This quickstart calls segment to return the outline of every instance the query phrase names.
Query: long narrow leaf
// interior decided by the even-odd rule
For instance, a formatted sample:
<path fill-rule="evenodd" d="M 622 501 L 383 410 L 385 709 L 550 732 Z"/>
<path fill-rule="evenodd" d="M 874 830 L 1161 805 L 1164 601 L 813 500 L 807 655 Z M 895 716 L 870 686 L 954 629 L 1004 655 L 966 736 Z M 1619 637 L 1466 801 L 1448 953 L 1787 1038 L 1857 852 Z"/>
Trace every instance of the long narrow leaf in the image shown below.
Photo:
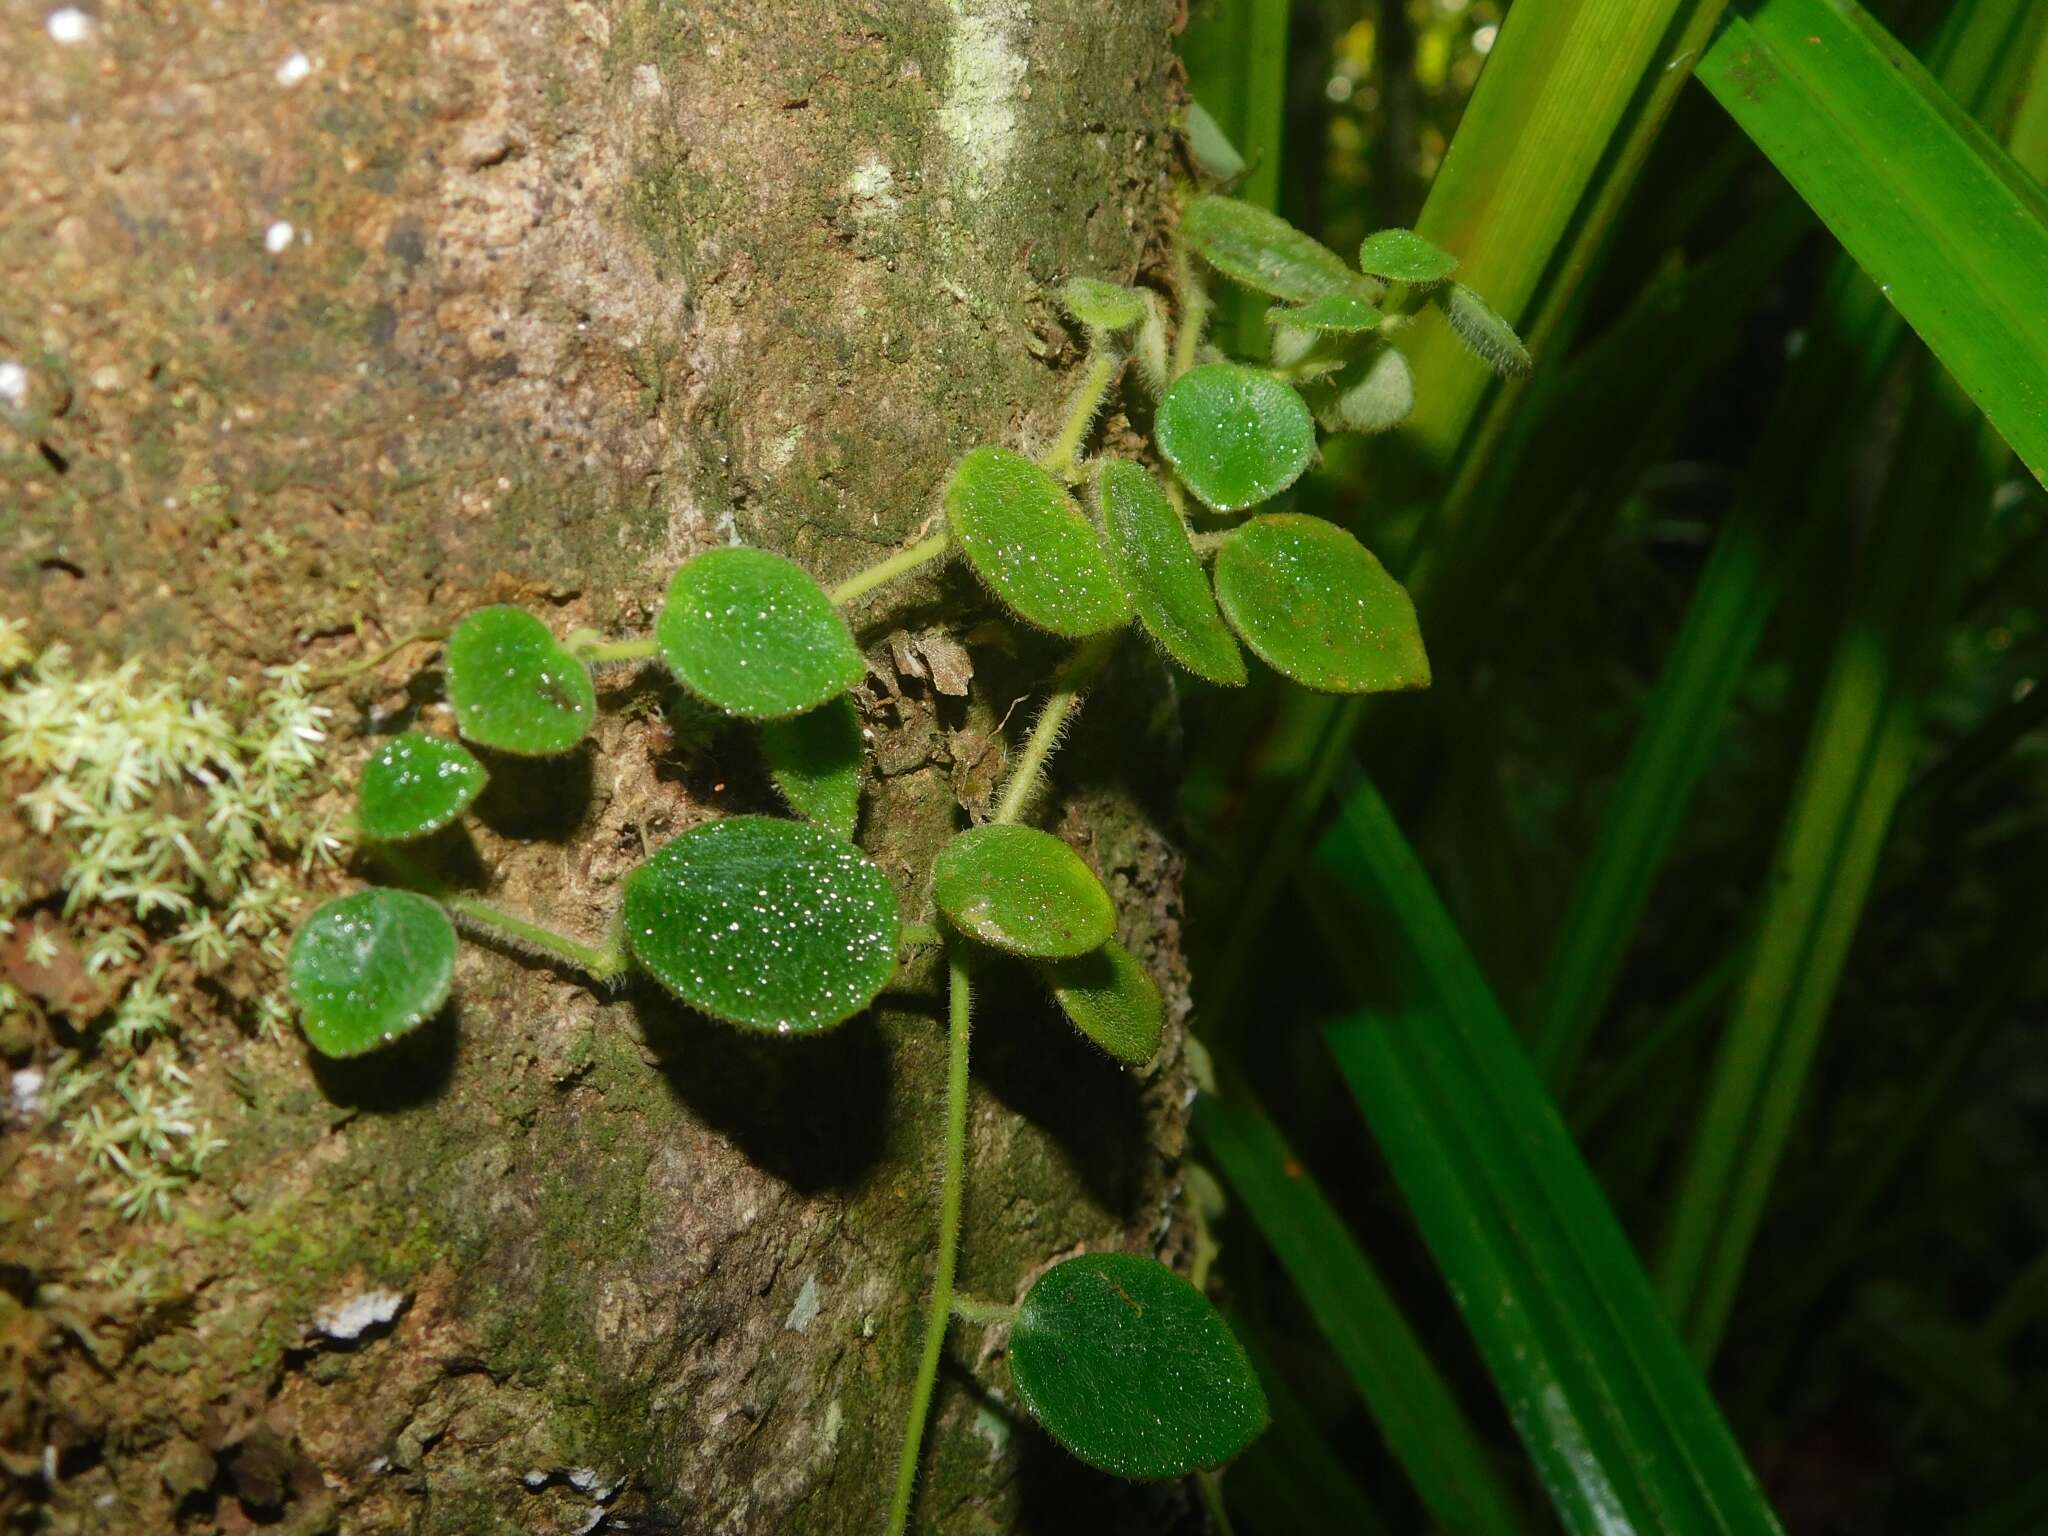
<path fill-rule="evenodd" d="M 1317 913 L 1349 949 L 1366 935 L 1381 965 L 1370 1009 L 1330 1028 L 1329 1042 L 1501 1391 L 1566 1528 L 1575 1531 L 1773 1532 L 1778 1529 L 1738 1449 L 1649 1286 L 1636 1257 L 1393 817 L 1370 783 L 1354 775 L 1345 787 L 1341 814 L 1318 848 L 1311 891 Z"/>

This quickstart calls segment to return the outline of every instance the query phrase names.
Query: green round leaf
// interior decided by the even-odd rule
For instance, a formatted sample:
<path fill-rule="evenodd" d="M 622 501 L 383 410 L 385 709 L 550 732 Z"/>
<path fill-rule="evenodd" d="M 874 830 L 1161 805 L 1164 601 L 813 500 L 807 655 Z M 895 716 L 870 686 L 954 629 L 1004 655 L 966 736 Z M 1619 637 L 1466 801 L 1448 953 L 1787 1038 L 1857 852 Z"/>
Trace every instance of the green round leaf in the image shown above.
<path fill-rule="evenodd" d="M 622 918 L 628 943 L 639 962 L 685 1004 L 721 1021 L 783 1035 L 823 1031 L 866 1009 L 895 972 L 899 929 L 896 896 L 884 874 L 851 843 L 813 825 L 765 817 L 740 815 L 695 828 L 665 845 L 626 879 Z"/>
<path fill-rule="evenodd" d="M 1227 619 L 1252 650 L 1276 670 L 1309 689 L 1349 694 L 1427 687 L 1431 672 L 1409 594 L 1350 533 L 1321 519 L 1297 514 L 1274 514 L 1253 519 L 1234 532 L 1219 551 L 1215 567 L 1215 592 Z"/>
<path fill-rule="evenodd" d="M 957 465 L 944 494 L 949 523 L 975 571 L 1007 606 L 1028 622 L 1062 636 L 1080 638 L 1114 628 L 1130 620 L 1130 610 L 1093 527 L 1052 475 L 1019 454 L 987 445 L 969 452 Z"/>
<path fill-rule="evenodd" d="M 1300 303 L 1328 294 L 1353 293 L 1369 298 L 1377 291 L 1344 263 L 1341 257 L 1274 214 L 1250 204 L 1220 195 L 1206 194 L 1192 199 L 1183 210 L 1181 233 L 1191 247 L 1216 270 L 1247 288 Z"/>
<path fill-rule="evenodd" d="M 971 829 L 956 836 L 940 853 L 934 868 L 933 894 L 940 911 L 961 931 L 995 948 L 1032 958 L 1064 958 L 1083 954 L 1111 940 L 1114 928 L 1114 908 L 1108 895 L 1086 864 L 1064 843 L 1048 833 L 1016 825 L 998 824 Z"/>
<path fill-rule="evenodd" d="M 1384 317 L 1380 311 L 1362 298 L 1347 293 L 1322 296 L 1300 306 L 1279 305 L 1269 308 L 1265 316 L 1269 325 L 1286 326 L 1313 333 L 1346 335 L 1369 332 L 1378 327 Z"/>
<path fill-rule="evenodd" d="M 1080 1031 L 1111 1056 L 1133 1067 L 1149 1062 L 1160 1045 L 1165 1005 L 1157 986 L 1129 952 L 1113 940 L 1095 951 L 1069 959 L 1043 963 L 1041 968 L 1060 1006 Z"/>
<path fill-rule="evenodd" d="M 364 836 L 373 841 L 401 841 L 432 833 L 453 822 L 480 794 L 488 777 L 483 765 L 458 743 L 408 731 L 386 743 L 367 761 L 358 783 L 358 821 Z"/>
<path fill-rule="evenodd" d="M 799 815 L 850 839 L 857 825 L 862 781 L 863 736 L 860 718 L 851 700 L 842 695 L 817 709 L 784 721 L 765 722 L 760 728 L 760 739 L 773 781 L 789 805 Z"/>
<path fill-rule="evenodd" d="M 287 989 L 301 1012 L 303 1031 L 315 1049 L 331 1057 L 354 1057 L 390 1043 L 430 1019 L 448 999 L 457 947 L 455 930 L 440 904 L 413 892 L 373 887 L 326 903 L 312 914 L 295 936 L 287 958 Z"/>
<path fill-rule="evenodd" d="M 1194 494 L 1216 511 L 1237 511 L 1263 502 L 1291 486 L 1308 467 L 1315 449 L 1315 425 L 1299 394 L 1287 384 L 1233 363 L 1211 363 L 1193 369 L 1174 382 L 1161 401 L 1155 420 L 1155 439 L 1161 451 Z"/>
<path fill-rule="evenodd" d="M 1473 290 L 1462 283 L 1452 283 L 1432 294 L 1432 300 L 1442 309 L 1453 330 L 1468 347 L 1497 374 L 1510 377 L 1524 376 L 1533 369 L 1533 360 L 1514 329 Z"/>
<path fill-rule="evenodd" d="M 1414 380 L 1405 356 L 1393 347 L 1384 347 L 1348 366 L 1331 384 L 1322 387 L 1316 399 L 1316 415 L 1327 430 L 1373 433 L 1390 429 L 1408 417 L 1414 405 Z"/>
<path fill-rule="evenodd" d="M 770 551 L 735 547 L 710 551 L 685 562 L 674 575 L 655 635 L 663 660 L 688 691 L 730 713 L 753 719 L 786 718 L 811 710 L 858 684 L 865 670 L 848 626 L 823 589 L 800 566 Z"/>
<path fill-rule="evenodd" d="M 1431 285 L 1448 278 L 1458 267 L 1457 259 L 1411 230 L 1395 228 L 1379 231 L 1366 237 L 1361 246 L 1359 264 L 1362 271 L 1385 278 L 1416 285 Z"/>
<path fill-rule="evenodd" d="M 1096 1253 L 1065 1260 L 1047 1270 L 1025 1295 L 1007 1345 L 1013 1376 L 1026 1408 L 1064 1448 L 1086 1463 L 1126 1479 L 1163 1480 L 1222 1465 L 1243 1451 L 1268 1425 L 1268 1407 L 1257 1375 L 1221 1315 L 1193 1285 L 1154 1260 L 1130 1254 Z"/>
<path fill-rule="evenodd" d="M 1105 331 L 1118 331 L 1138 324 L 1145 316 L 1146 308 L 1143 295 L 1139 290 L 1089 277 L 1078 277 L 1069 281 L 1061 291 L 1062 302 L 1069 314 L 1083 325 Z"/>
<path fill-rule="evenodd" d="M 1199 677 L 1223 685 L 1242 685 L 1248 677 L 1242 655 L 1216 607 L 1207 578 L 1183 522 L 1153 477 L 1137 464 L 1119 460 L 1105 464 L 1096 484 L 1110 558 L 1144 625 L 1168 655 Z"/>
<path fill-rule="evenodd" d="M 569 751 L 586 735 L 595 717 L 595 691 L 586 667 L 561 647 L 542 620 L 516 607 L 496 606 L 475 611 L 459 623 L 446 646 L 447 688 L 461 734 L 474 743 L 516 755 L 551 756 Z"/>

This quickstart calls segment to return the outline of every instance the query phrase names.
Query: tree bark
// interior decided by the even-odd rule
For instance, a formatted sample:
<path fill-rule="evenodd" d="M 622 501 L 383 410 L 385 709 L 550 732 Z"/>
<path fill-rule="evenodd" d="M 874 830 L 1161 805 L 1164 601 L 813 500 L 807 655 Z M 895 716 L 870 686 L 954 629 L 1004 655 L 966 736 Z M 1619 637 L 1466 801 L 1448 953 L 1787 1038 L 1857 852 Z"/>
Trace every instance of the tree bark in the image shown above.
<path fill-rule="evenodd" d="M 26 369 L 26 398 L 0 421 L 6 608 L 43 640 L 174 669 L 199 654 L 231 674 L 302 657 L 330 667 L 491 600 L 526 603 L 556 627 L 645 633 L 678 560 L 732 540 L 783 551 L 829 583 L 917 536 L 959 452 L 1049 438 L 1079 349 L 1052 296 L 1068 275 L 1156 276 L 1173 156 L 1172 0 L 675 0 L 89 4 L 82 25 L 45 24 L 46 2 L 0 18 L 0 354 Z M 301 1532 L 878 1531 L 886 1506 L 931 1273 L 945 1041 L 939 977 L 915 965 L 873 1013 L 814 1043 L 743 1040 L 638 987 L 610 998 L 530 960 L 465 944 L 452 1011 L 416 1047 L 345 1070 L 254 1034 L 233 1004 L 277 978 L 240 974 L 179 1024 L 194 1091 L 228 1144 L 166 1221 L 125 1222 L 89 1199 L 61 1135 L 17 1125 L 7 1157 L 8 1423 L 17 1520 L 80 1533 L 269 1528 Z M 980 988 L 962 1288 L 1007 1302 L 1054 1256 L 1087 1245 L 1180 1255 L 1186 1004 L 1171 823 L 1171 688 L 1150 653 L 1130 642 L 1057 765 L 1045 816 L 1102 874 L 1169 1003 L 1168 1044 L 1146 1072 L 1125 1075 L 1083 1046 L 1023 972 L 988 970 Z M 861 837 L 918 918 L 935 849 L 996 786 L 1058 651 L 1000 618 L 963 570 L 900 585 L 860 613 L 873 676 L 858 696 L 873 744 Z M 607 676 L 599 735 L 568 765 L 499 764 L 474 840 L 498 900 L 595 935 L 642 850 L 714 814 L 774 808 L 748 737 L 709 729 L 647 677 Z M 1127 1489 L 1081 1472 L 1021 1419 L 993 1332 L 958 1324 L 925 1459 L 918 1521 L 928 1531 L 1162 1529 L 1189 1517 L 1178 1489 Z M 329 694 L 342 781 L 380 736 L 418 720 L 445 729 L 430 649 L 415 650 Z M 316 1314 L 377 1291 L 404 1298 L 398 1316 L 345 1348 L 314 1328 Z M 42 1015 L 4 1042 L 16 1070 L 89 1030 Z"/>

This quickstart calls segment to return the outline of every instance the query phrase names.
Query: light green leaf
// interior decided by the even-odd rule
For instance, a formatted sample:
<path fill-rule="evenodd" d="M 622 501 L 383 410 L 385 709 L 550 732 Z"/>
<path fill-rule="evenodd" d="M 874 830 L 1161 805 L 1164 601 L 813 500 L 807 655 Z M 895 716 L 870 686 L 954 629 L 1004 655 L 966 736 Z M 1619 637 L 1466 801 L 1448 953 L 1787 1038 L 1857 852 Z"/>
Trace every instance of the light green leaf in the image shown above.
<path fill-rule="evenodd" d="M 1499 375 L 1510 377 L 1526 375 L 1533 367 L 1533 361 L 1514 329 L 1473 290 L 1462 283 L 1452 282 L 1431 291 L 1431 299 L 1443 311 L 1451 327 L 1469 349 Z"/>
<path fill-rule="evenodd" d="M 1089 1465 L 1132 1480 L 1164 1480 L 1226 1463 L 1254 1440 L 1269 1422 L 1265 1394 L 1243 1350 L 1213 1306 L 1187 1281 L 1152 1259 L 1124 1253 L 1094 1253 L 1063 1261 L 1044 1272 L 1027 1293 L 1009 1335 L 1009 1363 L 1026 1408 L 1064 1448 Z"/>
<path fill-rule="evenodd" d="M 1203 173 L 1220 182 L 1231 183 L 1246 172 L 1246 161 L 1212 116 L 1198 101 L 1190 100 L 1184 122 L 1189 151 L 1196 165 Z"/>
<path fill-rule="evenodd" d="M 860 718 L 850 698 L 842 696 L 816 709 L 785 721 L 764 722 L 759 731 L 762 746 L 774 783 L 794 812 L 850 839 L 857 826 L 862 782 L 863 736 Z"/>
<path fill-rule="evenodd" d="M 1268 308 L 1266 315 L 1269 325 L 1284 326 L 1313 333 L 1346 335 L 1369 332 L 1378 327 L 1384 318 L 1380 310 L 1362 298 L 1351 294 L 1324 295 L 1299 306 L 1278 305 Z"/>
<path fill-rule="evenodd" d="M 1140 323 L 1146 312 L 1143 292 L 1136 289 L 1090 277 L 1073 278 L 1061 289 L 1061 302 L 1070 315 L 1084 326 L 1111 332 L 1122 330 Z"/>
<path fill-rule="evenodd" d="M 460 622 L 449 639 L 446 655 L 447 688 L 460 733 L 471 742 L 515 755 L 552 756 L 570 751 L 588 732 L 596 714 L 595 689 L 583 664 L 559 645 L 542 620 L 514 606 L 495 606 L 475 611 Z"/>
<path fill-rule="evenodd" d="M 845 621 L 819 584 L 798 565 L 771 551 L 726 547 L 694 557 L 677 569 L 655 632 L 661 657 L 689 692 L 732 714 L 759 720 L 786 718 L 809 711 L 853 687 L 865 675 L 861 657 Z"/>
<path fill-rule="evenodd" d="M 1418 286 L 1433 285 L 1449 277 L 1458 267 L 1457 259 L 1412 230 L 1395 228 L 1378 231 L 1366 237 L 1361 246 L 1359 264 L 1362 271 L 1377 276 Z"/>
<path fill-rule="evenodd" d="M 1214 363 L 1194 368 L 1173 383 L 1162 400 L 1155 419 L 1154 434 L 1159 449 L 1194 494 L 1215 511 L 1238 511 L 1271 498 L 1292 485 L 1308 467 L 1315 451 L 1315 427 L 1306 405 L 1291 386 L 1238 364 Z"/>
<path fill-rule="evenodd" d="M 1114 937 L 1114 910 L 1110 898 L 1087 865 L 1067 845 L 1048 833 L 1016 825 L 994 824 L 968 830 L 954 837 L 941 852 L 934 867 L 933 894 L 939 909 L 953 925 L 979 941 L 1011 953 L 1036 958 L 1065 958 L 1092 951 Z"/>
<path fill-rule="evenodd" d="M 1413 376 L 1404 354 L 1391 347 L 1382 347 L 1351 365 L 1334 380 L 1312 395 L 1318 418 L 1326 430 L 1372 433 L 1388 430 L 1403 421 L 1413 409 L 1415 397 Z"/>
<path fill-rule="evenodd" d="M 287 985 L 309 1042 L 324 1055 L 338 1058 L 356 1056 L 390 1043 L 420 1026 L 445 1004 L 451 988 L 457 943 L 454 928 L 440 904 L 411 891 L 371 888 L 322 904 L 296 933 L 287 958 Z"/>
<path fill-rule="evenodd" d="M 366 763 L 358 783 L 358 823 L 364 836 L 373 841 L 400 841 L 427 835 L 452 823 L 479 796 L 489 777 L 481 762 L 457 743 L 409 731 L 384 744 Z"/>
<path fill-rule="evenodd" d="M 1294 302 L 1305 302 L 1325 295 L 1351 293 L 1369 299 L 1376 296 L 1376 288 L 1350 269 L 1339 256 L 1271 212 L 1232 198 L 1207 193 L 1190 200 L 1183 210 L 1181 232 L 1188 245 L 1217 271 L 1248 288 Z"/>
<path fill-rule="evenodd" d="M 1130 609 L 1093 527 L 1052 475 L 1017 452 L 986 445 L 971 451 L 957 465 L 944 493 L 949 525 L 978 575 L 1011 610 L 1025 620 L 1058 635 L 1077 639 L 1117 627 L 1130 619 Z"/>
<path fill-rule="evenodd" d="M 1104 464 L 1097 482 L 1098 499 L 1111 561 L 1143 624 L 1168 655 L 1199 677 L 1223 685 L 1241 685 L 1248 677 L 1242 655 L 1216 607 L 1207 578 L 1181 518 L 1151 475 L 1134 463 L 1118 460 Z"/>
<path fill-rule="evenodd" d="M 852 843 L 807 823 L 741 815 L 694 828 L 665 845 L 627 877 L 622 918 L 628 943 L 639 962 L 685 1004 L 721 1021 L 783 1035 L 823 1031 L 866 1009 L 896 970 L 898 903 L 887 878 Z"/>
<path fill-rule="evenodd" d="M 1113 940 L 1097 949 L 1071 959 L 1043 962 L 1040 967 L 1062 1009 L 1083 1034 L 1111 1056 L 1131 1066 L 1143 1066 L 1156 1054 L 1162 1036 L 1164 1009 L 1162 996 L 1149 975 L 1122 945 Z"/>
<path fill-rule="evenodd" d="M 1273 514 L 1253 519 L 1230 535 L 1218 555 L 1215 570 L 1216 595 L 1229 622 L 1256 654 L 1284 675 L 1308 688 L 1331 693 L 1364 693 L 1427 687 L 1431 677 L 1410 595 L 1350 533 L 1320 519 L 1297 514 Z"/>

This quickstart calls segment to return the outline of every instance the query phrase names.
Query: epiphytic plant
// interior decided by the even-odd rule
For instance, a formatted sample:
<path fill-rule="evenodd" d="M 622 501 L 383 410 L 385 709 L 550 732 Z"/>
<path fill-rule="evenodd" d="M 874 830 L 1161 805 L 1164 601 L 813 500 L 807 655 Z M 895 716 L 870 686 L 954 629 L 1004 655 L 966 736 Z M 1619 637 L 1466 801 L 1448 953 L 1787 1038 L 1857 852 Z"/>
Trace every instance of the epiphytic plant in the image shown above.
<path fill-rule="evenodd" d="M 985 444 L 958 460 L 942 492 L 942 528 L 828 591 L 781 555 L 734 547 L 695 556 L 676 571 L 652 638 L 608 641 L 584 632 L 559 641 L 536 616 L 501 606 L 470 614 L 447 639 L 447 686 L 460 734 L 498 752 L 543 756 L 571 751 L 593 724 L 596 664 L 656 660 L 698 701 L 755 725 L 776 786 L 802 821 L 737 815 L 683 832 L 628 875 L 611 932 L 592 945 L 440 885 L 398 845 L 449 825 L 484 788 L 485 768 L 460 745 L 416 734 L 395 738 L 361 776 L 359 826 L 364 839 L 413 889 L 371 889 L 328 903 L 303 926 L 289 958 L 290 982 L 313 1046 L 335 1056 L 368 1051 L 417 1027 L 446 1000 L 460 920 L 610 983 L 637 966 L 697 1012 L 740 1028 L 790 1036 L 827 1030 L 867 1008 L 893 978 L 904 943 L 945 944 L 949 992 L 948 1090 L 937 1271 L 903 1442 L 889 1530 L 906 1528 L 938 1366 L 952 1316 L 1009 1324 L 1010 1367 L 1026 1409 L 1081 1460 L 1133 1479 L 1212 1474 L 1265 1427 L 1260 1383 L 1219 1315 L 1197 1289 L 1148 1257 L 1092 1253 L 1051 1265 L 1014 1307 L 953 1296 L 964 1175 L 972 972 L 985 950 L 1030 962 L 1073 1025 L 1117 1062 L 1142 1066 L 1159 1048 L 1164 1010 L 1156 984 L 1116 937 L 1116 909 L 1097 877 L 1065 843 L 1024 823 L 1050 754 L 1132 619 L 1191 675 L 1227 687 L 1248 679 L 1239 641 L 1281 674 L 1311 689 L 1350 694 L 1426 687 L 1430 668 L 1407 593 L 1349 531 L 1295 512 L 1243 516 L 1289 489 L 1315 458 L 1318 430 L 1383 431 L 1411 408 L 1413 381 L 1393 338 L 1432 303 L 1480 355 L 1505 372 L 1528 366 L 1519 340 L 1479 298 L 1452 280 L 1456 260 L 1407 230 L 1366 240 L 1359 271 L 1270 213 L 1208 194 L 1185 206 L 1170 296 L 1083 277 L 1061 292 L 1088 351 L 1060 430 L 1041 453 Z M 936 857 L 927 892 L 940 928 L 901 924 L 893 886 L 856 845 L 863 732 L 849 697 L 865 668 L 842 610 L 955 548 L 1004 609 L 1023 623 L 1073 641 L 988 822 L 959 832 Z M 1221 358 L 1203 339 L 1210 304 L 1195 262 L 1273 298 L 1271 355 L 1255 364 Z M 1133 460 L 1086 456 L 1096 418 L 1129 359 L 1153 402 L 1153 438 L 1165 476 Z"/>

